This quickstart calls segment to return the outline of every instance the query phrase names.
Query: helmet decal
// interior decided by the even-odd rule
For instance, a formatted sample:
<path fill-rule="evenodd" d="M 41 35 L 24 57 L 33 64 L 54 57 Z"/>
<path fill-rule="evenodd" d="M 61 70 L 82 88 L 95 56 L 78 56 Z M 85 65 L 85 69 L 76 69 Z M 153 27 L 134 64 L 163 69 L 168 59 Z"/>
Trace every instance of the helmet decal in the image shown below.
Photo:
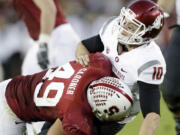
<path fill-rule="evenodd" d="M 163 16 L 161 13 L 155 20 L 152 25 L 153 26 L 150 26 L 147 28 L 148 30 L 149 31 L 153 29 L 153 28 L 157 29 L 161 29 L 159 28 L 162 27 L 163 24 L 161 23 Z"/>

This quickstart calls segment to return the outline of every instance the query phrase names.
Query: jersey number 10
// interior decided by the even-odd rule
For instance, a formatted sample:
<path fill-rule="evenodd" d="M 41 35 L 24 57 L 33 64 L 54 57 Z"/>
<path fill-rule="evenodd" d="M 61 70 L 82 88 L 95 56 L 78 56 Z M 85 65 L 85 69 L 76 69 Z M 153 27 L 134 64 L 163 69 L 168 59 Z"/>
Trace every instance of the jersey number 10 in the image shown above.
<path fill-rule="evenodd" d="M 163 68 L 161 67 L 154 67 L 153 70 L 154 68 L 154 72 L 152 78 L 154 80 L 160 80 L 163 74 Z"/>

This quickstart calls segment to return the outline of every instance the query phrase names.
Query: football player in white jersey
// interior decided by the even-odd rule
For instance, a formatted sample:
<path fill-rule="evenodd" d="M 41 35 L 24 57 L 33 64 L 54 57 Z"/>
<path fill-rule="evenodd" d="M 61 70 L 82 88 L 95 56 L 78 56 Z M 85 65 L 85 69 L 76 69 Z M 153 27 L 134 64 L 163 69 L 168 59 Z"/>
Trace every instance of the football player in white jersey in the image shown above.
<path fill-rule="evenodd" d="M 128 117 L 120 123 L 126 123 L 134 119 L 138 112 L 142 111 L 144 118 L 139 134 L 140 135 L 153 135 L 158 125 L 160 118 L 160 96 L 159 85 L 163 82 L 164 76 L 166 72 L 166 64 L 164 58 L 160 49 L 157 44 L 153 41 L 157 36 L 161 30 L 163 26 L 164 22 L 164 18 L 163 13 L 160 7 L 153 2 L 148 0 L 142 0 L 140 1 L 136 1 L 128 6 L 128 8 L 122 8 L 119 16 L 112 17 L 106 22 L 104 24 L 101 29 L 99 34 L 91 38 L 82 41 L 78 46 L 76 52 L 76 61 L 85 66 L 87 66 L 89 61 L 88 56 L 89 53 L 93 53 L 98 51 L 103 53 L 108 56 L 113 66 L 112 69 L 115 75 L 122 80 L 131 88 L 134 95 L 135 102 L 130 113 L 132 117 Z"/>

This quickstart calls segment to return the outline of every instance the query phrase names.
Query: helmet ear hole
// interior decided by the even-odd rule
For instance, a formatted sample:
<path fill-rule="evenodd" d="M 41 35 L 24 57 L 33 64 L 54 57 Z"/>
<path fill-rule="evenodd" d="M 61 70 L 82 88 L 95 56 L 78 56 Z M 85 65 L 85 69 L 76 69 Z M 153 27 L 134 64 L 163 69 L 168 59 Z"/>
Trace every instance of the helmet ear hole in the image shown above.
<path fill-rule="evenodd" d="M 153 7 L 149 10 L 151 12 L 155 9 Z"/>

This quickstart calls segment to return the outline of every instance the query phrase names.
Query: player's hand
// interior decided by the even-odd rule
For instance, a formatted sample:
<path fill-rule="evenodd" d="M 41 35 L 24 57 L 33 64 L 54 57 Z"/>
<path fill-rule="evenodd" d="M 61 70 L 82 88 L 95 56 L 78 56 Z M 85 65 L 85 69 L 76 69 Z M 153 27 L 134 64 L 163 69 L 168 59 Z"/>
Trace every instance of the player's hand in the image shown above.
<path fill-rule="evenodd" d="M 76 62 L 77 62 L 83 66 L 84 67 L 89 65 L 89 55 L 88 54 L 84 54 L 86 55 L 76 56 Z"/>
<path fill-rule="evenodd" d="M 77 47 L 76 52 L 76 62 L 77 62 L 83 66 L 84 66 L 84 67 L 89 65 L 89 52 L 84 45 L 80 42 Z"/>
<path fill-rule="evenodd" d="M 39 49 L 37 54 L 38 62 L 38 63 L 42 69 L 46 69 L 47 68 L 49 63 L 48 56 L 48 48 L 47 43 L 39 43 Z"/>

